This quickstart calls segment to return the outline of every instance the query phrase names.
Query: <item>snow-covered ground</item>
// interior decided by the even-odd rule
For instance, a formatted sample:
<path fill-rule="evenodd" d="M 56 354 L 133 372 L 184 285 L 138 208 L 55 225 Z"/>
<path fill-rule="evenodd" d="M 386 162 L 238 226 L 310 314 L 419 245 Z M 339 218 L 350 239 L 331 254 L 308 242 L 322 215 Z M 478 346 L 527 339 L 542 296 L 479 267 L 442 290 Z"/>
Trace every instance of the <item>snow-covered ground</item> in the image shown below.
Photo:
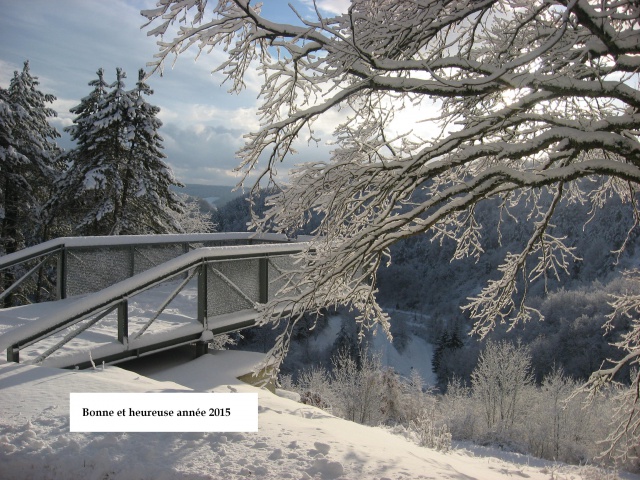
<path fill-rule="evenodd" d="M 433 356 L 433 346 L 421 337 L 412 334 L 408 335 L 406 346 L 402 352 L 398 351 L 380 328 L 375 328 L 365 336 L 365 342 L 372 353 L 378 356 L 381 366 L 391 368 L 400 375 L 409 378 L 413 370 L 417 371 L 427 385 L 436 385 L 436 378 L 431 367 L 431 360 Z M 327 326 L 316 335 L 309 337 L 307 348 L 313 351 L 321 352 L 332 346 L 337 338 L 342 324 L 346 319 L 341 315 L 333 315 L 328 318 Z M 291 348 L 295 356 L 296 347 L 295 342 Z M 392 312 L 393 316 L 397 312 Z"/>
<path fill-rule="evenodd" d="M 282 392 L 280 396 L 243 383 L 237 379 L 263 360 L 263 354 L 225 350 L 191 360 L 177 352 L 165 355 L 160 361 L 150 357 L 135 367 L 137 373 L 114 366 L 86 371 L 62 370 L 50 367 L 0 362 L 0 479 L 175 479 L 277 478 L 418 479 L 505 479 L 509 478 L 554 479 L 614 479 L 576 467 L 555 465 L 528 457 L 468 445 L 443 453 L 419 447 L 411 439 L 383 428 L 366 427 L 337 418 L 321 410 L 298 403 Z M 69 392 L 174 392 L 259 392 L 259 431 L 255 433 L 74 433 L 69 432 Z M 406 376 L 415 368 L 428 383 L 432 383 L 430 363 L 432 346 L 417 336 L 411 336 L 403 353 L 399 354 L 382 333 L 370 339 L 383 364 Z M 194 285 L 188 285 L 173 301 L 145 334 L 160 334 L 195 324 Z M 114 338 L 116 318 L 108 316 L 51 357 L 52 363 L 60 355 L 84 355 Z M 54 314 L 66 302 L 82 302 L 82 297 L 59 302 L 0 311 L 0 337 L 15 328 Z M 176 285 L 164 284 L 129 300 L 131 332 L 144 324 Z M 327 327 L 310 341 L 312 349 L 323 350 L 334 342 L 343 320 L 337 316 L 329 319 Z M 46 339 L 21 353 L 21 360 L 33 358 L 59 341 L 62 334 Z M 640 480 L 637 476 L 628 475 L 624 478 Z"/>
<path fill-rule="evenodd" d="M 249 370 L 262 359 L 262 355 L 248 352 L 226 351 L 203 356 L 190 362 L 171 367 L 156 366 L 145 376 L 113 366 L 86 371 L 72 371 L 18 364 L 0 363 L 0 479 L 225 479 L 229 478 L 300 479 L 484 479 L 489 480 L 524 478 L 536 480 L 591 478 L 608 478 L 578 467 L 554 465 L 527 457 L 492 450 L 459 448 L 443 453 L 420 447 L 409 440 L 384 429 L 359 425 L 335 417 L 323 411 L 243 383 L 235 378 Z M 259 392 L 259 432 L 253 433 L 69 433 L 69 392 L 165 392 L 169 391 Z M 640 477 L 626 475 L 630 480 Z"/>

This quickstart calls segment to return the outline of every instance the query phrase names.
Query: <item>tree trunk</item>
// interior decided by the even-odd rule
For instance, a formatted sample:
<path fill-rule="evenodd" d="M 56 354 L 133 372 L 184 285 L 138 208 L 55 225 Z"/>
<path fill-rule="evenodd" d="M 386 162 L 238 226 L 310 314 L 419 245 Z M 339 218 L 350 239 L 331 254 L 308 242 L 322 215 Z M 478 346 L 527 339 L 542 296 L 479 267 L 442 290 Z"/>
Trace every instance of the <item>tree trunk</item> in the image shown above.
<path fill-rule="evenodd" d="M 1 236 L 5 255 L 13 253 L 17 250 L 17 222 L 18 214 L 17 205 L 15 201 L 15 196 L 17 193 L 7 175 L 4 176 L 4 217 L 2 221 L 2 227 Z M 2 280 L 3 291 L 10 287 L 15 282 L 15 276 L 11 270 L 4 270 Z M 3 299 L 3 308 L 12 306 L 14 296 L 13 292 Z"/>

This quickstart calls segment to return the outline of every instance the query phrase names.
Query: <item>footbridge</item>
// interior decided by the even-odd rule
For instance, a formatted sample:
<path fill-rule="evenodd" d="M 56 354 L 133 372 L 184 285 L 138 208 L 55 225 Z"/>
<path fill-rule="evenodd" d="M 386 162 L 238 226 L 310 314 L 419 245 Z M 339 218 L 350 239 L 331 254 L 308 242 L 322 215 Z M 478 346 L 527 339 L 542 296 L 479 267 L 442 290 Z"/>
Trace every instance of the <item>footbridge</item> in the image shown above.
<path fill-rule="evenodd" d="M 41 364 L 65 368 L 87 368 L 93 364 L 114 363 L 187 344 L 195 344 L 198 351 L 203 353 L 214 336 L 254 326 L 258 315 L 257 305 L 270 301 L 287 282 L 297 282 L 293 256 L 309 246 L 304 242 L 291 241 L 284 236 L 272 234 L 226 233 L 216 234 L 59 238 L 0 258 L 0 273 L 4 279 L 0 301 L 12 305 L 0 310 L 0 349 L 5 350 L 7 361 Z"/>

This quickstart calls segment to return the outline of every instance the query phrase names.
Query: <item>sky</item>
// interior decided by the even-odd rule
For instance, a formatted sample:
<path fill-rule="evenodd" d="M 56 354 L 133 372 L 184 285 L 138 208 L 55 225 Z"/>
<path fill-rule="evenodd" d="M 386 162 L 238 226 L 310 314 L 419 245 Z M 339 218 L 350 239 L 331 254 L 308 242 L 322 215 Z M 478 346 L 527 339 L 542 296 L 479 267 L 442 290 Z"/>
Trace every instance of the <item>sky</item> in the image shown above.
<path fill-rule="evenodd" d="M 136 82 L 138 69 L 146 67 L 158 50 L 154 38 L 141 28 L 145 20 L 140 14 L 140 10 L 154 7 L 157 0 L 0 0 L 0 86 L 7 88 L 15 70 L 21 70 L 25 60 L 29 60 L 31 73 L 39 78 L 41 91 L 55 95 L 57 99 L 52 106 L 58 113 L 58 118 L 50 120 L 62 135 L 59 144 L 66 149 L 74 147 L 63 128 L 72 124 L 74 116 L 68 111 L 92 90 L 88 82 L 95 79 L 98 68 L 104 68 L 107 82 L 114 82 L 116 66 L 127 72 L 126 86 L 131 89 Z M 235 153 L 243 144 L 242 136 L 258 126 L 257 110 L 260 81 L 253 72 L 247 82 L 247 89 L 238 95 L 228 93 L 228 85 L 220 85 L 224 79 L 221 74 L 212 74 L 221 55 L 216 52 L 196 58 L 197 49 L 183 53 L 173 67 L 167 65 L 163 76 L 155 74 L 146 81 L 155 92 L 147 101 L 161 108 L 159 116 L 163 123 L 160 133 L 164 140 L 166 159 L 180 182 L 219 185 L 236 185 L 241 177 L 232 171 L 238 163 Z M 298 154 L 278 171 L 284 175 L 289 167 L 304 160 L 327 160 L 331 149 L 326 146 L 305 147 L 306 143 L 301 141 Z M 264 8 L 279 20 L 291 18 L 288 2 L 281 0 L 266 0 Z M 327 12 L 335 12 L 344 8 L 348 0 L 325 0 L 318 3 Z M 309 0 L 292 1 L 301 12 L 310 11 Z M 331 129 L 328 124 L 319 128 L 324 140 L 329 140 Z M 211 0 L 208 10 L 214 8 Z"/>

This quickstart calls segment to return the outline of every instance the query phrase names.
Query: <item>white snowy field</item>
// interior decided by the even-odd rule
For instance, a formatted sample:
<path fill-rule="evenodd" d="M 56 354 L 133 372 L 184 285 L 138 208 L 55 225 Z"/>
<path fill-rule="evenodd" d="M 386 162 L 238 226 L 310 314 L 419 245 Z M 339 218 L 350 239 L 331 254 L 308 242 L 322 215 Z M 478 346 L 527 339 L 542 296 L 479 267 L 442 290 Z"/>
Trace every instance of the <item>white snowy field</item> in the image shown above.
<path fill-rule="evenodd" d="M 384 333 L 381 328 L 376 327 L 366 335 L 365 341 L 371 352 L 377 356 L 382 367 L 391 367 L 399 375 L 409 378 L 413 370 L 418 373 L 426 385 L 435 386 L 436 378 L 432 370 L 431 360 L 433 356 L 433 345 L 417 335 L 409 335 L 406 347 L 401 353 L 397 351 Z M 340 314 L 329 316 L 327 326 L 316 335 L 309 336 L 307 348 L 313 351 L 322 352 L 333 345 L 339 333 L 342 324 L 345 320 Z M 295 343 L 290 349 L 296 351 Z M 289 355 L 296 353 L 290 351 Z M 395 310 L 391 315 L 396 315 Z"/>
<path fill-rule="evenodd" d="M 421 479 L 492 480 L 522 478 L 535 479 L 603 479 L 617 477 L 593 470 L 563 465 L 554 465 L 528 457 L 479 448 L 456 448 L 446 454 L 420 447 L 408 439 L 382 428 L 363 426 L 340 419 L 320 410 L 241 382 L 236 377 L 248 372 L 264 358 L 260 353 L 225 351 L 213 353 L 174 367 L 157 366 L 144 376 L 114 366 L 85 371 L 63 370 L 48 367 L 0 363 L 0 479 L 232 479 L 236 478 L 291 479 Z M 259 392 L 259 431 L 255 433 L 69 433 L 69 393 L 74 392 Z M 625 474 L 619 478 L 636 479 L 640 477 Z"/>

